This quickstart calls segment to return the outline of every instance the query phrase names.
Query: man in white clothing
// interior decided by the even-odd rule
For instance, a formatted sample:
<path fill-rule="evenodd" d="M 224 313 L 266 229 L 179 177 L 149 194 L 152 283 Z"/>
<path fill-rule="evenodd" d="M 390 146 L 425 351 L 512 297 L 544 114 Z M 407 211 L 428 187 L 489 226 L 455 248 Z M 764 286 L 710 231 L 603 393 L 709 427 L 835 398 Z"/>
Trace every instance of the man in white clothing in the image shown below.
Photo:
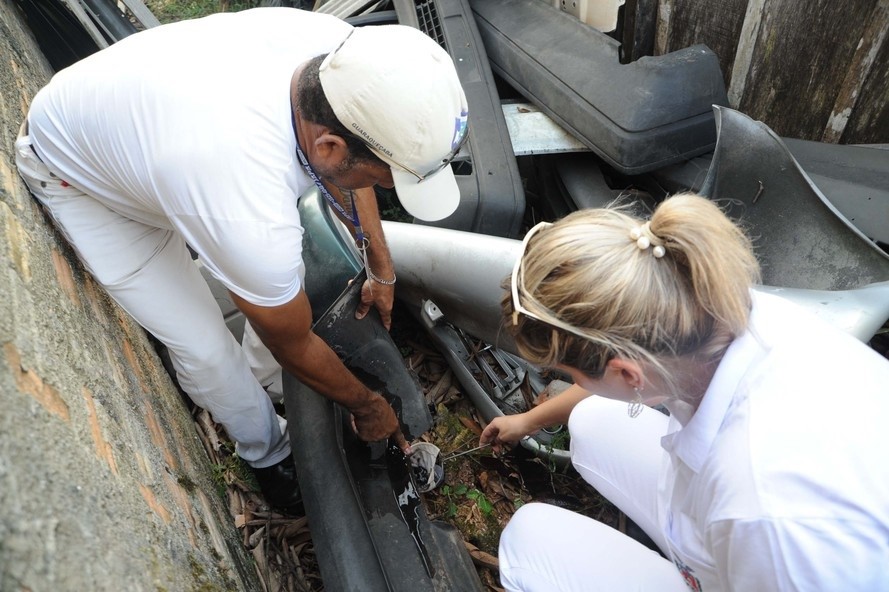
<path fill-rule="evenodd" d="M 168 348 L 181 386 L 196 404 L 209 410 L 237 445 L 237 453 L 253 467 L 269 503 L 286 508 L 297 503 L 298 493 L 285 424 L 252 372 L 243 350 L 228 332 L 215 301 L 188 252 L 190 246 L 213 276 L 225 286 L 257 335 L 285 370 L 351 411 L 359 437 L 371 441 L 391 437 L 408 450 L 392 407 L 345 369 L 336 354 L 311 331 L 312 312 L 304 289 L 303 232 L 297 208 L 298 197 L 315 184 L 347 223 L 366 252 L 368 282 L 363 288 L 359 317 L 375 306 L 388 327 L 393 302 L 395 274 L 382 232 L 373 186 L 393 187 L 408 213 L 425 220 L 443 219 L 456 208 L 460 197 L 449 163 L 466 139 L 468 108 L 451 59 L 434 41 L 415 29 L 396 25 L 355 28 L 334 17 L 292 9 L 263 8 L 161 26 L 132 36 L 61 71 L 35 97 L 16 146 L 18 170 L 93 276 L 123 308 Z"/>

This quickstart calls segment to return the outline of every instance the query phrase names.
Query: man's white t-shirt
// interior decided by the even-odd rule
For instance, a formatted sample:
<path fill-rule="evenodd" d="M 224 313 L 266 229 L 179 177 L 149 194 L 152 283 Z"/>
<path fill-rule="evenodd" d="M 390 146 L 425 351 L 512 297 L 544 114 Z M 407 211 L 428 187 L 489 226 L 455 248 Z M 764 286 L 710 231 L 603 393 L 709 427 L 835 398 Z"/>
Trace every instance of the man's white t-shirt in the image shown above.
<path fill-rule="evenodd" d="M 40 158 L 63 179 L 120 214 L 145 224 L 178 232 L 197 253 L 205 266 L 229 289 L 254 305 L 273 306 L 289 302 L 301 288 L 304 272 L 301 249 L 303 231 L 296 206 L 298 197 L 313 184 L 295 157 L 296 142 L 291 122 L 290 84 L 294 70 L 307 59 L 332 51 L 344 40 L 352 26 L 332 16 L 284 8 L 262 8 L 177 23 L 135 34 L 59 72 L 35 97 L 29 115 L 29 130 Z"/>
<path fill-rule="evenodd" d="M 692 590 L 868 590 L 889 590 L 889 378 L 889 362 L 870 348 L 778 297 L 756 294 L 748 331 L 733 342 L 720 364 L 698 410 L 686 426 L 661 440 L 671 459 L 665 467 L 660 495 L 665 533 L 672 558 Z"/>

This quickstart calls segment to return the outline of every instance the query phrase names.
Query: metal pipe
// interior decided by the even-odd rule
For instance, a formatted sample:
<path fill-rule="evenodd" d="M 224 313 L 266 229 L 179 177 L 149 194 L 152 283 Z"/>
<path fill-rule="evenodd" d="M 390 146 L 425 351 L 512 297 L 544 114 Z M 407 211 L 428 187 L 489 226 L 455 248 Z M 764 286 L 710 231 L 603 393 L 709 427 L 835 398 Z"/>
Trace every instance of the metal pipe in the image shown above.
<path fill-rule="evenodd" d="M 135 26 L 120 9 L 115 0 L 80 0 L 103 33 L 111 43 L 118 41 L 138 31 Z"/>

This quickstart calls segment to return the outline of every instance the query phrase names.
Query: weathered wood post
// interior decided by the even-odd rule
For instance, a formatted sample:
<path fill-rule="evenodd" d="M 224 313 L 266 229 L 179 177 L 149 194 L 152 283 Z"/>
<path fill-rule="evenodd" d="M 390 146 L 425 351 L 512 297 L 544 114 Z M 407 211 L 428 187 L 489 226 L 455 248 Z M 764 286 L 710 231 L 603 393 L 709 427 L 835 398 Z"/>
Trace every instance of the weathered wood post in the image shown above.
<path fill-rule="evenodd" d="M 889 0 L 811 0 L 803 3 L 793 0 L 659 0 L 654 53 L 661 54 L 696 43 L 705 43 L 719 56 L 732 106 L 765 123 L 782 136 L 829 142 L 858 143 L 886 143 L 889 138 Z"/>

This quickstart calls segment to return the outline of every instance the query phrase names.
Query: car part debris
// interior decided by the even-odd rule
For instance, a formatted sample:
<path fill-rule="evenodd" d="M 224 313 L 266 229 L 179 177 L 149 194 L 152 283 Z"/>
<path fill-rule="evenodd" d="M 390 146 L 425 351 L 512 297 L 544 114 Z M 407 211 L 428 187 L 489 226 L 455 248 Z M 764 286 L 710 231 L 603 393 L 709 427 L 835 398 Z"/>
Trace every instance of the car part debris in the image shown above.
<path fill-rule="evenodd" d="M 717 137 L 711 105 L 728 105 L 723 77 L 716 54 L 701 44 L 657 57 L 644 57 L 629 64 L 620 64 L 619 42 L 541 0 L 472 0 L 471 5 L 492 69 L 519 92 L 586 145 L 612 167 L 625 174 L 640 174 L 713 150 Z"/>

